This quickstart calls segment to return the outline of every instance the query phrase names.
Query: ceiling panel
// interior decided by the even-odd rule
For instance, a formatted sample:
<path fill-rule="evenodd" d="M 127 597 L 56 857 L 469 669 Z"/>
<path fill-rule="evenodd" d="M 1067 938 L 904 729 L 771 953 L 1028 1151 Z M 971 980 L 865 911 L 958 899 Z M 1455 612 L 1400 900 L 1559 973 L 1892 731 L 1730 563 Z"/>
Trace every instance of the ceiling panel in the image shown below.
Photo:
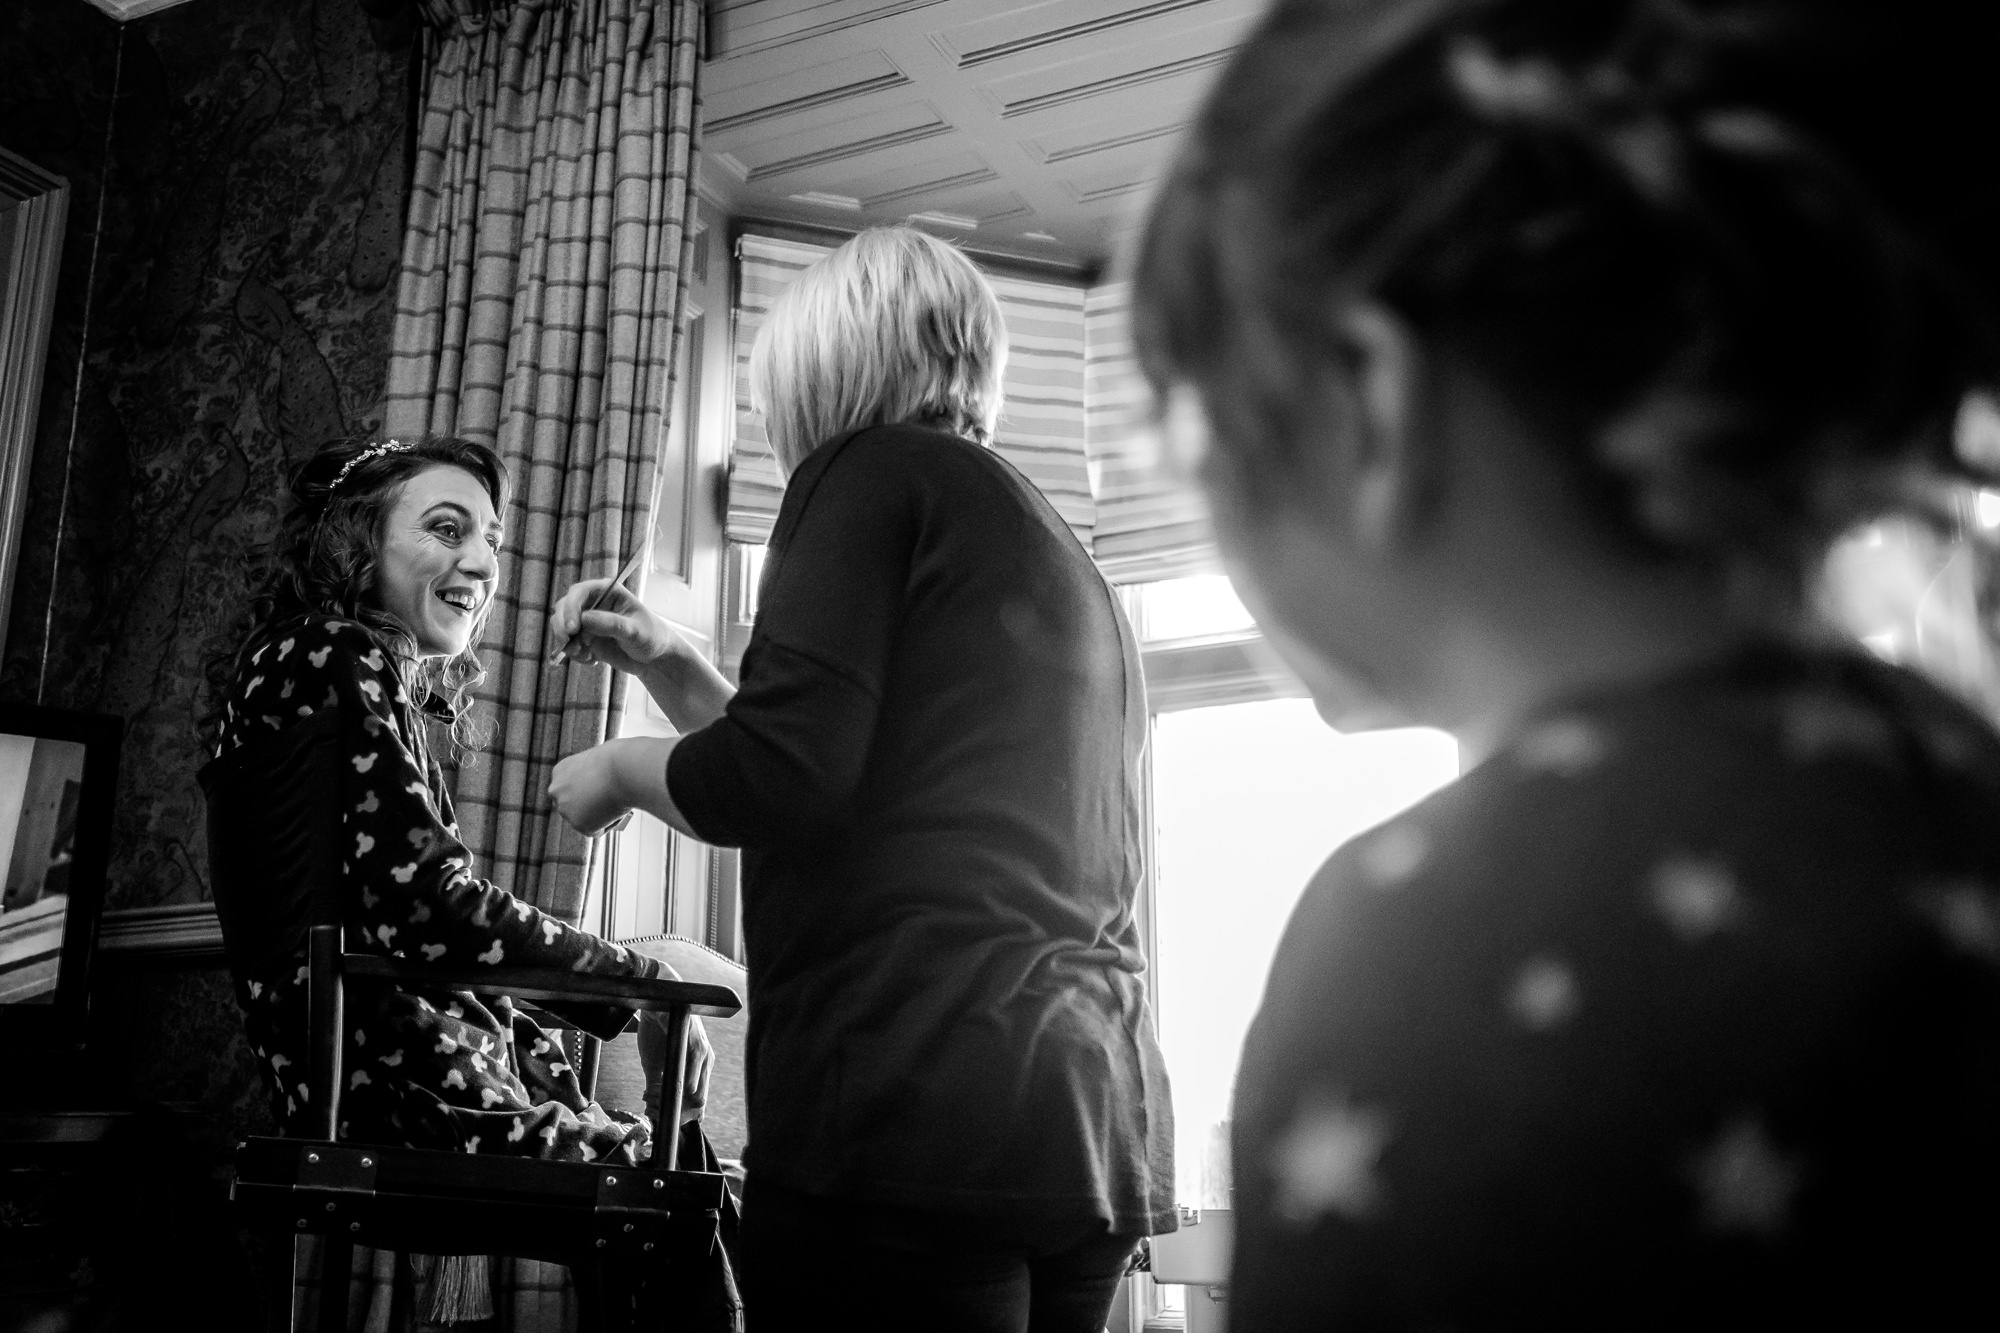
<path fill-rule="evenodd" d="M 711 52 L 718 60 L 754 54 L 770 47 L 796 43 L 874 23 L 890 22 L 914 11 L 950 4 L 951 0 L 713 0 L 709 3 Z"/>
<path fill-rule="evenodd" d="M 721 90 L 710 89 L 705 96 L 705 123 L 710 133 L 724 132 L 770 119 L 808 113 L 858 97 L 902 87 L 909 81 L 880 50 L 866 50 L 848 56 L 794 68 L 782 69 L 759 81 Z"/>
<path fill-rule="evenodd" d="M 770 135 L 743 136 L 739 148 L 723 156 L 745 182 L 798 181 L 803 173 L 859 159 L 878 160 L 881 153 L 952 133 L 952 126 L 938 109 L 920 100 L 898 100 L 837 119 L 819 116 L 785 116 Z"/>
<path fill-rule="evenodd" d="M 1115 256 L 1206 87 L 1263 6 L 1258 0 L 712 0 L 705 88 L 703 187 L 728 211 L 743 216 L 844 228 L 913 219 L 972 248 L 1081 269 L 1098 267 Z"/>

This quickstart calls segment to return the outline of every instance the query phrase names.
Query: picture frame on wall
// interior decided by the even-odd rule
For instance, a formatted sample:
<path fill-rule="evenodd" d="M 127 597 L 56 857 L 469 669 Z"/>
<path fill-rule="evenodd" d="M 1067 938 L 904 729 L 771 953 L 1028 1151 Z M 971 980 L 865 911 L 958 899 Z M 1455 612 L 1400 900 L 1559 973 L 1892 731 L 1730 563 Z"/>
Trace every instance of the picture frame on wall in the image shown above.
<path fill-rule="evenodd" d="M 0 877 L 0 1040 L 40 1049 L 73 1048 L 82 1043 L 107 878 L 123 722 L 114 716 L 21 704 L 0 704 Z"/>

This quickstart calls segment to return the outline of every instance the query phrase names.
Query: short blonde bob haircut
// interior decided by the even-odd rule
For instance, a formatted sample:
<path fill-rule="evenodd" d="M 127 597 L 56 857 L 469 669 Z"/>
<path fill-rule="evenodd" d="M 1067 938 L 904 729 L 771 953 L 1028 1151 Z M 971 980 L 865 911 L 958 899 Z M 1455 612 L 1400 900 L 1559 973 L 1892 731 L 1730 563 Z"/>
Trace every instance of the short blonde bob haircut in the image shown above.
<path fill-rule="evenodd" d="M 936 426 L 989 446 L 998 416 L 1007 345 L 1004 321 L 993 289 L 968 259 L 952 245 L 910 227 L 885 227 L 863 231 L 805 270 L 775 302 L 751 349 L 748 372 L 752 406 L 762 414 L 777 464 L 788 477 L 817 446 L 870 425 L 914 423 Z"/>

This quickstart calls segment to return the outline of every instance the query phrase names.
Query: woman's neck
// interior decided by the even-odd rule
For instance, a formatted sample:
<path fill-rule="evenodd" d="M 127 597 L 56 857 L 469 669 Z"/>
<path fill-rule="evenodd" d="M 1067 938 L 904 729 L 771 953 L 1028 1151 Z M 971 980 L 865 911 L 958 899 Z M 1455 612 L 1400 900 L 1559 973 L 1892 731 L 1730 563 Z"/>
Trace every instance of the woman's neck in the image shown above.
<path fill-rule="evenodd" d="M 1787 606 L 1747 599 L 1713 579 L 1688 572 L 1594 562 L 1552 560 L 1543 565 L 1542 576 L 1495 604 L 1449 619 L 1459 640 L 1441 655 L 1446 669 L 1436 677 L 1435 711 L 1459 739 L 1470 762 L 1500 746 L 1529 719 L 1566 699 L 1646 685 L 1724 657 L 1755 641 L 1805 637 L 1804 620 Z"/>

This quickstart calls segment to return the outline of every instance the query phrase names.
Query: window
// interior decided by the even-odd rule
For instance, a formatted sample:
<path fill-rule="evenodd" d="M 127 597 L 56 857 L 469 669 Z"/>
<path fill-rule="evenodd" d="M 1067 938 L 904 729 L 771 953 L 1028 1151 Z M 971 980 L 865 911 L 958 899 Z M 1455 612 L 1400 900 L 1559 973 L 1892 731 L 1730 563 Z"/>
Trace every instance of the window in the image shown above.
<path fill-rule="evenodd" d="M 1330 852 L 1353 835 L 1390 817 L 1457 776 L 1457 746 L 1444 733 L 1417 729 L 1344 735 L 1324 726 L 1309 699 L 1279 698 L 1234 702 L 1157 714 L 1152 736 L 1154 965 L 1160 1039 L 1174 1088 L 1178 1203 L 1199 1208 L 1229 1208 L 1228 1119 L 1237 1059 L 1280 936 L 1303 887 Z"/>
<path fill-rule="evenodd" d="M 684 327 L 653 506 L 650 555 L 639 590 L 646 603 L 711 660 L 721 660 L 727 631 L 722 610 L 728 565 L 724 557 L 721 510 L 730 421 L 728 376 L 709 368 L 730 366 L 728 321 L 708 313 L 728 311 L 728 265 L 708 263 L 708 248 L 721 240 L 703 204 L 694 244 L 687 322 Z M 704 846 L 641 811 L 620 832 L 599 842 L 585 919 L 600 921 L 609 938 L 628 939 L 663 933 L 680 934 L 740 957 L 734 854 Z M 672 736 L 672 724 L 635 679 L 626 678 L 620 736 Z"/>
<path fill-rule="evenodd" d="M 1149 643 L 1170 644 L 1201 640 L 1254 637 L 1256 630 L 1251 614 L 1242 605 L 1227 577 L 1219 574 L 1183 578 L 1139 585 L 1135 599 L 1139 613 L 1139 633 Z"/>
<path fill-rule="evenodd" d="M 1966 487 L 1949 497 L 1949 526 L 1938 527 L 1903 518 L 1873 522 L 1847 535 L 1829 551 L 1819 592 L 1830 617 L 1881 657 L 1925 672 L 1992 718 L 2000 721 L 2000 493 Z"/>
<path fill-rule="evenodd" d="M 1455 742 L 1442 732 L 1414 729 L 1343 735 L 1326 726 L 1294 680 L 1272 657 L 1225 578 L 1208 576 L 1136 585 L 1126 595 L 1142 647 L 1153 714 L 1149 782 L 1154 837 L 1141 918 L 1149 923 L 1153 997 L 1161 1044 L 1173 1085 L 1178 1203 L 1189 1208 L 1230 1208 L 1229 1119 L 1238 1057 L 1279 938 L 1303 888 L 1319 865 L 1344 840 L 1391 817 L 1456 777 L 1459 761 Z M 1129 1287 L 1132 1327 L 1179 1327 L 1185 1293 L 1144 1280 Z"/>

